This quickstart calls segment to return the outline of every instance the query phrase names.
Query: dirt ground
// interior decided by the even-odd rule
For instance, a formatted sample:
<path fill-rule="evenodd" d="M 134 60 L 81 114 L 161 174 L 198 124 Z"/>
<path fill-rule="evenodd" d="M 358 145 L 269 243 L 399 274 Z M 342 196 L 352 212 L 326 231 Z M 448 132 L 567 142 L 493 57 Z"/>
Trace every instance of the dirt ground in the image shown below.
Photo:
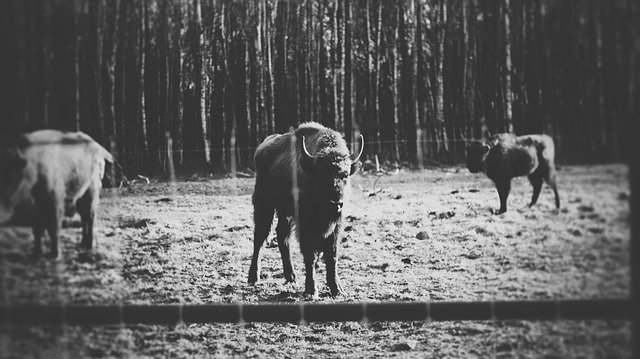
<path fill-rule="evenodd" d="M 338 266 L 346 296 L 331 299 L 325 286 L 323 263 L 319 266 L 320 302 L 345 301 L 425 301 L 600 298 L 627 298 L 630 293 L 629 239 L 630 229 L 628 170 L 625 165 L 561 166 L 557 176 L 562 205 L 559 212 L 553 206 L 553 192 L 545 185 L 536 207 L 528 208 L 532 190 L 525 177 L 514 180 L 507 214 L 492 214 L 499 207 L 498 196 L 490 180 L 460 167 L 400 172 L 394 175 L 357 175 L 353 178 Z M 32 261 L 28 257 L 32 244 L 31 230 L 23 227 L 0 227 L 1 279 L 0 300 L 5 303 L 179 303 L 303 301 L 304 272 L 297 245 L 293 253 L 297 284 L 284 286 L 279 249 L 268 244 L 263 250 L 262 282 L 252 287 L 246 283 L 252 249 L 252 178 L 140 183 L 129 188 L 104 190 L 97 228 L 97 246 L 92 253 L 79 252 L 79 217 L 71 219 L 61 235 L 61 259 Z M 0 356 L 5 357 L 291 357 L 491 357 L 614 358 L 631 357 L 629 321 L 528 321 L 482 322 L 398 322 L 390 323 L 274 324 L 76 327 L 1 327 Z"/>

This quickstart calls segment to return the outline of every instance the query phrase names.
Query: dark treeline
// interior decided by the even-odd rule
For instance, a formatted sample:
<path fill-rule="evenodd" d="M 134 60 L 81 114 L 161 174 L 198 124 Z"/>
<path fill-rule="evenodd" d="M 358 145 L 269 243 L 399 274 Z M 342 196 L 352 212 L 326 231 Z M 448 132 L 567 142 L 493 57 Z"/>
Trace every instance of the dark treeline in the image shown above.
<path fill-rule="evenodd" d="M 381 161 L 407 161 L 418 165 L 458 162 L 464 157 L 464 140 L 498 132 L 547 133 L 555 137 L 559 161 L 586 162 L 625 160 L 629 141 L 624 141 L 640 100 L 638 68 L 638 3 L 633 0 L 527 0 L 409 0 L 403 1 L 363 0 L 280 1 L 158 0 L 11 0 L 3 3 L 0 39 L 2 47 L 1 131 L 6 136 L 16 132 L 43 127 L 85 131 L 114 152 L 127 170 L 154 175 L 167 174 L 172 160 L 177 171 L 232 171 L 253 166 L 253 151 L 266 136 L 306 121 L 317 121 L 341 131 L 351 144 L 360 132 L 366 139 L 365 157 L 377 154 Z"/>

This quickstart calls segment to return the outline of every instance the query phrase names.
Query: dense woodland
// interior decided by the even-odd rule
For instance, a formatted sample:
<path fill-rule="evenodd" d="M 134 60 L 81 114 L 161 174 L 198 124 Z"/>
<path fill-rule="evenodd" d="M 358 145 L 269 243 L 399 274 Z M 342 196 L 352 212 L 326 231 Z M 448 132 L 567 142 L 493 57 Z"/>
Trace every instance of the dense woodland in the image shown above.
<path fill-rule="evenodd" d="M 626 137 L 638 115 L 640 42 L 637 26 L 640 21 L 639 4 L 633 0 L 413 0 L 395 1 L 373 0 L 246 0 L 10 0 L 3 3 L 0 26 L 2 90 L 0 130 L 5 138 L 22 131 L 45 127 L 85 131 L 117 155 L 125 170 L 157 176 L 165 175 L 174 167 L 178 173 L 234 171 L 253 167 L 253 151 L 268 134 L 287 131 L 301 122 L 316 121 L 339 130 L 355 148 L 359 132 L 366 138 L 365 157 L 420 166 L 462 161 L 465 141 L 499 132 L 548 133 L 555 138 L 559 162 L 624 161 L 630 148 Z"/>

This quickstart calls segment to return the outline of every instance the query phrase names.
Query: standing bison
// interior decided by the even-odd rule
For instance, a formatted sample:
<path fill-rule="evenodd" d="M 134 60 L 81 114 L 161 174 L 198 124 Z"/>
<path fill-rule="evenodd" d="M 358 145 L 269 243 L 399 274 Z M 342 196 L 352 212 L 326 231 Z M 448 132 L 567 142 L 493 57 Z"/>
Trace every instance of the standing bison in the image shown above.
<path fill-rule="evenodd" d="M 512 178 L 527 175 L 533 187 L 533 194 L 530 205 L 536 204 L 544 180 L 550 185 L 554 192 L 556 209 L 560 204 L 556 183 L 556 178 L 554 160 L 554 144 L 552 138 L 547 135 L 538 135 L 516 136 L 512 134 L 505 133 L 494 136 L 487 144 L 476 140 L 466 146 L 466 164 L 471 173 L 483 172 L 495 183 L 500 199 L 500 206 L 499 213 L 507 212 L 507 200 L 510 190 Z"/>
<path fill-rule="evenodd" d="M 53 130 L 41 130 L 18 137 L 16 144 L 0 152 L 0 213 L 9 218 L 17 207 L 29 209 L 35 244 L 32 254 L 38 258 L 41 254 L 41 239 L 46 228 L 51 242 L 50 256 L 54 258 L 58 257 L 58 236 L 63 215 L 72 216 L 77 208 L 81 216 L 82 228 L 81 246 L 89 250 L 93 243 L 93 224 L 99 201 L 99 197 L 106 160 L 113 163 L 114 159 L 110 153 L 86 134 L 79 132 L 72 133 Z"/>
<path fill-rule="evenodd" d="M 297 226 L 301 251 L 304 257 L 306 274 L 305 295 L 317 297 L 314 265 L 317 254 L 323 253 L 326 269 L 327 282 L 331 295 L 335 296 L 343 292 L 337 272 L 337 247 L 340 241 L 342 225 L 342 211 L 349 178 L 357 169 L 357 161 L 362 153 L 364 143 L 361 135 L 362 144 L 358 155 L 352 158 L 346 144 L 340 134 L 317 123 L 304 123 L 294 132 L 270 136 L 258 147 L 255 154 L 256 172 L 256 182 L 253 197 L 255 227 L 254 232 L 254 250 L 248 280 L 250 284 L 256 283 L 260 276 L 260 250 L 269 233 L 275 211 L 278 217 L 276 230 L 279 249 L 281 254 L 286 282 L 296 282 L 291 261 L 289 239 L 293 219 Z"/>

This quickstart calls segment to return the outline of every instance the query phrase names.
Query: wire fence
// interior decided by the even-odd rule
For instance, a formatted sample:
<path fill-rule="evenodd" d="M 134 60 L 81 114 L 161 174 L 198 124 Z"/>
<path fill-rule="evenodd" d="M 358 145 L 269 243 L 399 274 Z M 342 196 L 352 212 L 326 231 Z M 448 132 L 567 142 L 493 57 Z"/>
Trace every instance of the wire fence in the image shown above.
<path fill-rule="evenodd" d="M 172 325 L 183 323 L 237 323 L 260 322 L 304 324 L 310 322 L 382 322 L 405 321 L 475 321 L 540 320 L 630 320 L 631 301 L 627 299 L 577 299 L 572 300 L 503 301 L 451 302 L 447 301 L 427 302 L 372 302 L 350 303 L 316 303 L 310 302 L 288 303 L 261 303 L 255 304 L 233 303 L 185 305 L 181 304 L 155 305 L 87 305 L 53 304 L 48 305 L 18 304 L 0 306 L 0 325 L 116 325 L 139 324 Z"/>

